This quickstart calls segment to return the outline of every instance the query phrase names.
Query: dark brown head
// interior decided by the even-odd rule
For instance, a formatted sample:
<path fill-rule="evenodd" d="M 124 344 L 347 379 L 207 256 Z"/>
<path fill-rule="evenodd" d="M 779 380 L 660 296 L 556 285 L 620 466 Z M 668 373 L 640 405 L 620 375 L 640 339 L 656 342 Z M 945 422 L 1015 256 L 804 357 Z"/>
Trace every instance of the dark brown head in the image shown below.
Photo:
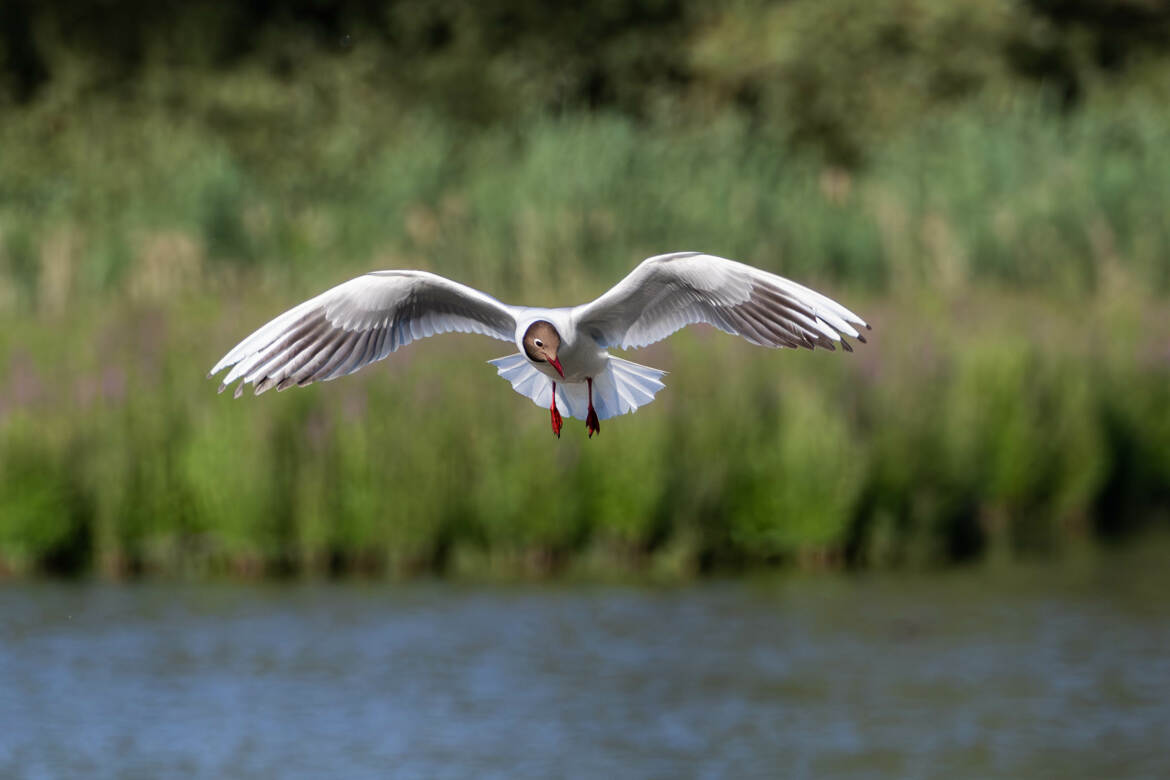
<path fill-rule="evenodd" d="M 560 336 L 551 323 L 544 321 L 535 321 L 526 331 L 522 341 L 525 353 L 530 360 L 537 362 L 547 362 L 553 366 L 560 375 L 564 378 L 564 373 L 557 355 L 561 342 Z"/>

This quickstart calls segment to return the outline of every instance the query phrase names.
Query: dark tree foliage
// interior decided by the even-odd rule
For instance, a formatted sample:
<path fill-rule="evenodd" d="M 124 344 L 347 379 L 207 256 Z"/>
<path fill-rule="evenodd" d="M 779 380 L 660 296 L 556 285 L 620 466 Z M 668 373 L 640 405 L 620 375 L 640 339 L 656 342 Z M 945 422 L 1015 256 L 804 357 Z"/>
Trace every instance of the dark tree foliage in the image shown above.
<path fill-rule="evenodd" d="M 1024 4 L 1037 17 L 1053 25 L 1060 34 L 1036 40 L 1023 35 L 1014 36 L 1008 43 L 1007 49 L 1013 66 L 1021 75 L 1059 85 L 1065 109 L 1074 106 L 1083 92 L 1085 75 L 1074 50 L 1074 36 L 1088 37 L 1090 62 L 1094 69 L 1109 74 L 1121 74 L 1138 56 L 1164 56 L 1170 49 L 1170 2 L 1162 0 L 1028 0 Z"/>
<path fill-rule="evenodd" d="M 1170 49 L 1170 3 L 1165 0 L 1027 0 L 1026 5 L 1036 14 L 1067 30 L 1078 30 L 1088 34 L 1092 40 L 1096 65 L 1105 70 L 1120 71 L 1134 55 L 1150 52 L 1163 53 Z"/>
<path fill-rule="evenodd" d="M 289 76 L 296 64 L 280 54 L 280 38 L 311 42 L 319 53 L 343 56 L 356 40 L 382 48 L 388 61 L 400 65 L 393 77 L 409 82 L 412 72 L 435 60 L 450 60 L 460 79 L 481 79 L 483 62 L 500 57 L 520 60 L 528 69 L 545 72 L 550 79 L 569 79 L 555 96 L 557 103 L 589 107 L 616 105 L 636 113 L 639 95 L 649 87 L 686 82 L 681 39 L 686 32 L 687 9 L 683 0 L 616 0 L 586 4 L 551 4 L 530 0 L 395 2 L 367 0 L 266 0 L 248 3 L 192 2 L 152 2 L 148 0 L 43 0 L 10 0 L 0 21 L 3 55 L 0 64 L 9 96 L 19 102 L 30 101 L 53 75 L 52 60 L 66 51 L 88 59 L 117 79 L 130 79 L 160 56 L 166 63 L 224 68 L 254 57 L 268 58 Z"/>
<path fill-rule="evenodd" d="M 144 75 L 167 67 L 205 73 L 257 65 L 275 80 L 291 83 L 323 61 L 362 52 L 367 87 L 401 105 L 436 112 L 457 123 L 523 125 L 531 116 L 606 109 L 638 120 L 657 115 L 663 106 L 685 121 L 702 124 L 721 111 L 731 111 L 772 129 L 791 146 L 816 148 L 838 163 L 859 165 L 873 144 L 914 118 L 981 94 L 1022 84 L 1053 94 L 1060 109 L 1075 110 L 1095 82 L 1138 70 L 1133 66 L 1170 54 L 1170 0 L 1049 0 L 868 3 L 855 0 L 753 0 L 727 7 L 691 0 L 612 0 L 571 5 L 525 0 L 264 0 L 242 3 L 129 0 L 7 0 L 0 15 L 0 105 L 28 105 L 65 72 L 89 74 L 78 95 L 133 97 Z"/>
<path fill-rule="evenodd" d="M 595 3 L 559 4 L 528 0 L 260 0 L 244 3 L 125 0 L 6 0 L 0 22 L 5 88 L 18 101 L 30 100 L 52 75 L 53 49 L 60 47 L 92 57 L 123 76 L 132 76 L 159 40 L 182 43 L 166 54 L 171 61 L 225 67 L 261 52 L 283 33 L 309 38 L 323 51 L 343 54 L 354 35 L 372 38 L 402 59 L 444 57 L 458 51 L 486 56 L 517 56 L 571 68 L 577 78 L 567 99 L 582 106 L 613 105 L 636 111 L 622 83 L 631 79 L 640 87 L 686 84 L 690 75 L 685 56 L 685 40 L 709 16 L 707 4 L 688 0 L 607 0 Z M 1122 70 L 1136 52 L 1165 53 L 1170 47 L 1170 0 L 1026 0 L 1021 4 L 1033 15 L 1066 30 L 1087 33 L 1093 41 L 1096 66 L 1106 70 Z M 1060 51 L 1067 41 L 1055 39 L 1033 51 L 1013 40 L 1022 73 L 1076 80 L 1071 59 Z M 888 30 L 894 42 L 899 30 Z"/>

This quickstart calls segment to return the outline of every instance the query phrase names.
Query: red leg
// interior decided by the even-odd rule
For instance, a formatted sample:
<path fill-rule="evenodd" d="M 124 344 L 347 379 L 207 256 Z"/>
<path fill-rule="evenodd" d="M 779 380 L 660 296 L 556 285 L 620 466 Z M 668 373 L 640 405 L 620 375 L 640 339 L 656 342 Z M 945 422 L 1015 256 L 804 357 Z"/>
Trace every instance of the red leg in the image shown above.
<path fill-rule="evenodd" d="M 553 386 L 552 404 L 550 408 L 552 431 L 559 439 L 563 424 L 563 419 L 557 408 L 555 395 L 556 391 L 556 384 L 554 381 Z"/>
<path fill-rule="evenodd" d="M 590 439 L 594 433 L 600 434 L 600 424 L 592 402 L 592 378 L 587 378 L 589 398 L 588 404 L 588 412 L 586 422 L 588 434 Z"/>

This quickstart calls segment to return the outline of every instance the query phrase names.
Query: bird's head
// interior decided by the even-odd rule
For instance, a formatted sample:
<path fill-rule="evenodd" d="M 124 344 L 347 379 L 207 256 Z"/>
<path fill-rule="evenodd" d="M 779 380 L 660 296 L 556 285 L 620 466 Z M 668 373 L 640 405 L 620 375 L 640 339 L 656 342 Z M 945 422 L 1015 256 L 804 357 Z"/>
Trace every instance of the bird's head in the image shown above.
<path fill-rule="evenodd" d="M 529 326 L 522 340 L 524 350 L 528 358 L 535 362 L 548 362 L 564 378 L 564 373 L 557 355 L 561 342 L 560 336 L 551 323 L 542 320 L 535 322 Z"/>

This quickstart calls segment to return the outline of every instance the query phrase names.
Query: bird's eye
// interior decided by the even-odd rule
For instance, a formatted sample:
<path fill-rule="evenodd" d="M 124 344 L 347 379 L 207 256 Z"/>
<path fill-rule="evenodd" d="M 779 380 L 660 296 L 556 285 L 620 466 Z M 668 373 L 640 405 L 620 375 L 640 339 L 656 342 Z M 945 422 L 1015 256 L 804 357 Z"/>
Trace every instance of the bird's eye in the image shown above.
<path fill-rule="evenodd" d="M 538 339 L 535 339 L 534 342 L 535 346 L 539 347 L 543 347 L 544 346 L 542 340 Z"/>

